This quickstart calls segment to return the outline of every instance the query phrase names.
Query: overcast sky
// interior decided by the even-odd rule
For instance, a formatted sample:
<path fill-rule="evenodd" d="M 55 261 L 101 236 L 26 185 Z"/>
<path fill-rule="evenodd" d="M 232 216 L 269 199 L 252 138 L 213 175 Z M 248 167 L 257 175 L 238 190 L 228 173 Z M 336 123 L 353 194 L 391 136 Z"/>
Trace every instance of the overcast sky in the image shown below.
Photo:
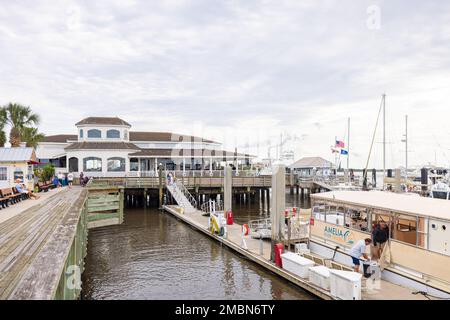
<path fill-rule="evenodd" d="M 316 155 L 332 160 L 330 148 L 336 135 L 341 139 L 346 137 L 347 117 L 351 118 L 350 167 L 363 167 L 366 163 L 382 93 L 386 92 L 387 146 L 387 162 L 389 167 L 404 165 L 404 144 L 400 142 L 405 129 L 404 116 L 409 115 L 410 166 L 436 161 L 450 167 L 450 1 L 322 1 L 318 0 L 228 1 L 203 0 L 137 1 L 0 1 L 0 103 L 17 102 L 30 106 L 42 116 L 41 131 L 47 134 L 75 133 L 74 123 L 86 116 L 119 116 L 132 124 L 134 130 L 165 131 L 200 135 L 223 142 L 226 148 L 232 150 L 236 144 L 240 150 L 267 156 L 267 143 L 275 145 L 283 134 L 292 138 L 283 146 L 284 150 L 294 150 L 297 158 Z M 381 129 L 377 135 L 369 167 L 382 167 Z"/>

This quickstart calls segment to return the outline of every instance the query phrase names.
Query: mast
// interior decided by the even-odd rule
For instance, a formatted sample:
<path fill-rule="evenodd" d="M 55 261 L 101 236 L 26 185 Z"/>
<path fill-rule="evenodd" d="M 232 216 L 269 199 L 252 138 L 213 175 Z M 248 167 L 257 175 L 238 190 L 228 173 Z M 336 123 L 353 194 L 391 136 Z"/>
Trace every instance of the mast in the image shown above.
<path fill-rule="evenodd" d="M 347 137 L 347 169 L 349 169 L 349 164 L 350 148 L 350 116 L 348 119 Z"/>
<path fill-rule="evenodd" d="M 406 174 L 406 178 L 407 180 L 408 162 L 408 115 L 406 115 L 405 118 L 406 125 L 405 140 L 406 149 L 405 154 L 405 158 Z"/>
<path fill-rule="evenodd" d="M 386 119 L 385 114 L 386 116 L 385 107 L 385 102 L 386 94 L 384 94 L 382 95 L 383 105 L 383 189 L 384 191 L 385 183 L 384 185 L 384 180 L 386 176 Z"/>

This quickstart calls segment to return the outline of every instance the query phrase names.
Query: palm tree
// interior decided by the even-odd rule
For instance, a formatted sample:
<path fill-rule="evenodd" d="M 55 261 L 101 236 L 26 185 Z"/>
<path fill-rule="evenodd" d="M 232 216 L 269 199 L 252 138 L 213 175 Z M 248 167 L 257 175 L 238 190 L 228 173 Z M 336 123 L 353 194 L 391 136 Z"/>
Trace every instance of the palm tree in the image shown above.
<path fill-rule="evenodd" d="M 31 127 L 24 127 L 21 136 L 21 141 L 26 142 L 26 146 L 36 148 L 39 142 L 40 142 L 45 138 L 45 134 L 39 133 L 37 128 Z"/>
<path fill-rule="evenodd" d="M 30 107 L 24 106 L 14 103 L 10 103 L 4 107 L 0 111 L 0 124 L 3 119 L 4 123 L 10 125 L 11 129 L 9 139 L 12 147 L 16 147 L 20 146 L 20 145 L 24 131 L 24 128 L 28 128 L 34 125 L 38 125 L 40 121 L 40 118 L 38 114 L 33 113 Z"/>

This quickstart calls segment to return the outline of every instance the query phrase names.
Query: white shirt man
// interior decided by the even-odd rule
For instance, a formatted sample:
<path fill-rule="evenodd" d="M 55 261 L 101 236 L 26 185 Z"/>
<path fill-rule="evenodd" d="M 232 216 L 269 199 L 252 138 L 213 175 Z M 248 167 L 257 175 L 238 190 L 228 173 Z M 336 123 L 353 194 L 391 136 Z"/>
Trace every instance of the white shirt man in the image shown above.
<path fill-rule="evenodd" d="M 366 240 L 361 240 L 357 241 L 355 245 L 350 249 L 349 254 L 351 256 L 353 263 L 355 272 L 359 272 L 360 262 L 360 258 L 362 255 L 365 259 L 369 259 L 366 253 L 366 246 L 370 244 L 373 241 L 369 238 L 364 239 Z"/>

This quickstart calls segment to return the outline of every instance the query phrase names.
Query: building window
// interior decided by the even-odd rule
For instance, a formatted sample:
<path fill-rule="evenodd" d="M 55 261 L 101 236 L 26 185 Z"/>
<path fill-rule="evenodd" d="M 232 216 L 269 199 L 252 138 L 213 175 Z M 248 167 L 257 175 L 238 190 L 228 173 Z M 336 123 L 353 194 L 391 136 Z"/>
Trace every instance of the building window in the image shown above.
<path fill-rule="evenodd" d="M 88 138 L 101 138 L 101 131 L 97 129 L 90 129 L 92 130 L 88 130 Z"/>
<path fill-rule="evenodd" d="M 21 179 L 19 180 L 23 182 L 24 176 L 24 175 L 23 171 L 19 169 L 15 169 L 14 173 L 14 177 L 13 180 L 16 181 L 16 179 Z"/>
<path fill-rule="evenodd" d="M 4 181 L 8 180 L 7 175 L 7 167 L 0 167 L 0 181 Z"/>
<path fill-rule="evenodd" d="M 128 131 L 126 130 L 124 130 L 124 139 L 127 140 L 128 140 Z"/>
<path fill-rule="evenodd" d="M 120 138 L 120 132 L 119 130 L 111 129 L 107 131 L 107 138 Z"/>
<path fill-rule="evenodd" d="M 83 159 L 83 164 L 85 173 L 86 172 L 101 172 L 102 170 L 102 162 L 101 158 L 93 157 L 88 157 Z"/>
<path fill-rule="evenodd" d="M 74 157 L 70 157 L 72 158 L 69 158 L 69 172 L 78 172 L 78 158 Z"/>
<path fill-rule="evenodd" d="M 139 160 L 136 158 L 131 158 L 130 161 L 130 171 L 139 171 Z"/>
<path fill-rule="evenodd" d="M 110 171 L 115 172 L 121 172 L 125 171 L 125 160 L 124 158 L 116 157 L 112 157 L 107 160 L 107 169 L 110 173 Z"/>
<path fill-rule="evenodd" d="M 80 133 L 79 134 L 80 138 L 83 138 L 83 129 L 80 129 Z"/>

